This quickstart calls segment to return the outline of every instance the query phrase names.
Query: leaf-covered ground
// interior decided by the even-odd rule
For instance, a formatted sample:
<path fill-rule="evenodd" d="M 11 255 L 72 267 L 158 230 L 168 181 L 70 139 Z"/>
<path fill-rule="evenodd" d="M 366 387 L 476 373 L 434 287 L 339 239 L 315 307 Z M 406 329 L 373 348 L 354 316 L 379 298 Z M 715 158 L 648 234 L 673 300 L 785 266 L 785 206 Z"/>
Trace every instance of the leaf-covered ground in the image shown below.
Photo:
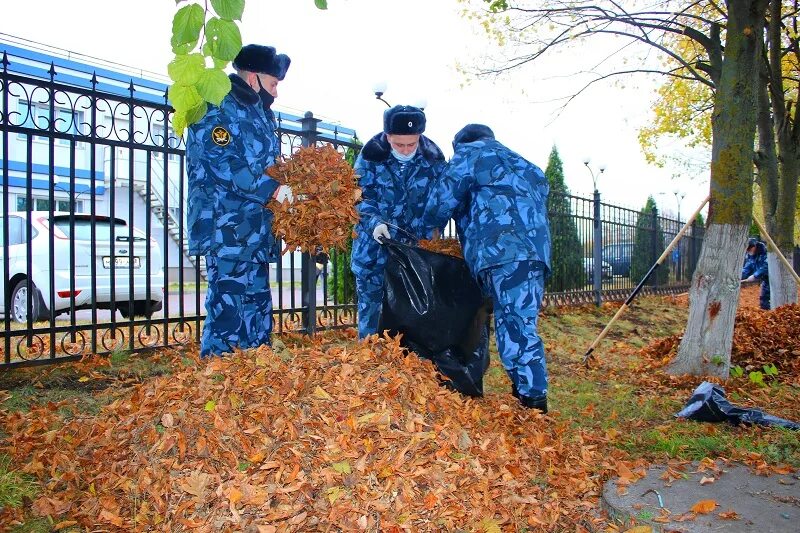
<path fill-rule="evenodd" d="M 6 392 L 0 390 L 0 452 L 21 475 L 39 485 L 36 494 L 23 497 L 23 505 L 0 508 L 0 523 L 11 529 L 40 522 L 46 530 L 177 531 L 614 531 L 596 508 L 603 481 L 614 475 L 630 483 L 653 461 L 683 462 L 708 457 L 742 460 L 764 474 L 787 465 L 800 466 L 800 441 L 795 433 L 783 430 L 694 423 L 673 418 L 701 379 L 667 377 L 660 369 L 673 348 L 686 318 L 686 303 L 679 298 L 639 299 L 598 349 L 598 362 L 589 370 L 581 365 L 582 354 L 619 306 L 545 310 L 540 329 L 547 346 L 551 383 L 550 415 L 522 409 L 511 395 L 508 380 L 495 357 L 486 379 L 487 394 L 481 399 L 467 399 L 440 386 L 430 363 L 404 354 L 392 338 L 357 343 L 352 332 L 330 333 L 312 340 L 302 337 L 284 338 L 274 346 L 202 363 L 189 354 L 162 353 L 156 375 L 111 372 L 102 360 L 74 366 L 78 384 L 104 383 L 105 389 L 46 402 L 19 403 L 21 388 L 6 379 Z M 765 409 L 776 416 L 799 420 L 800 370 L 796 365 L 800 318 L 797 306 L 771 312 L 743 307 L 738 318 L 733 363 L 751 369 L 774 363 L 778 371 L 757 384 L 745 375 L 723 383 L 733 403 Z M 87 410 L 87 396 L 98 403 Z"/>

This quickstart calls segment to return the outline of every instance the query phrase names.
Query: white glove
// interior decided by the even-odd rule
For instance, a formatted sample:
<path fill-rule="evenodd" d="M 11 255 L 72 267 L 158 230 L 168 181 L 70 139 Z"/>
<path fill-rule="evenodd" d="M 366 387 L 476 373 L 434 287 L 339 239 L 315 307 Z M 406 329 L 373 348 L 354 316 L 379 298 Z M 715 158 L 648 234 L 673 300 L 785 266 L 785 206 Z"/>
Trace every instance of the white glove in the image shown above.
<path fill-rule="evenodd" d="M 289 186 L 285 185 L 280 185 L 276 192 L 275 197 L 276 201 L 280 203 L 287 201 L 292 204 L 294 200 L 292 190 Z"/>
<path fill-rule="evenodd" d="M 391 237 L 387 224 L 381 223 L 376 226 L 373 231 L 373 238 L 378 242 L 382 244 L 382 239 L 390 239 Z"/>
<path fill-rule="evenodd" d="M 749 277 L 744 280 L 747 282 L 751 282 L 756 281 L 756 277 L 754 275 L 750 275 Z"/>

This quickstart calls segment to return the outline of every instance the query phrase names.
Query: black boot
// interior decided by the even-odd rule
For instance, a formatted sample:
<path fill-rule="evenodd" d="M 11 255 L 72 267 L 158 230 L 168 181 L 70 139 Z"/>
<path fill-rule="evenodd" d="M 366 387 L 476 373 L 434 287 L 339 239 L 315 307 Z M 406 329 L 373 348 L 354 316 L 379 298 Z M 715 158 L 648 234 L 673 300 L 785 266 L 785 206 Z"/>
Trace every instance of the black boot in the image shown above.
<path fill-rule="evenodd" d="M 513 396 L 518 399 L 520 398 L 519 392 L 515 384 L 513 382 L 512 384 L 512 396 Z"/>
<path fill-rule="evenodd" d="M 548 413 L 547 402 L 547 397 L 543 396 L 538 398 L 534 398 L 523 396 L 519 396 L 519 399 L 522 405 L 527 408 L 538 409 L 544 414 Z"/>

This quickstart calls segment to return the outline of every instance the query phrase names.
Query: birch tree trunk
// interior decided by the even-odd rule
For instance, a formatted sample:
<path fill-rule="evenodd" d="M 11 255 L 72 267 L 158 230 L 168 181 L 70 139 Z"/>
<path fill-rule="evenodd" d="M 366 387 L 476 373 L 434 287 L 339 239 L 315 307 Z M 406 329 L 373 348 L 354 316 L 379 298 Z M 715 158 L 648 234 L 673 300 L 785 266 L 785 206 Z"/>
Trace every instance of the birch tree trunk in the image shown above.
<path fill-rule="evenodd" d="M 791 274 L 789 270 L 774 252 L 768 252 L 768 261 L 770 293 L 770 305 L 771 309 L 790 304 L 796 304 L 798 300 L 798 287 L 794 278 Z M 792 253 L 784 254 L 787 260 L 791 260 Z"/>
<path fill-rule="evenodd" d="M 752 211 L 752 182 L 758 87 L 759 60 L 763 43 L 762 22 L 769 0 L 728 0 L 728 20 L 720 78 L 714 98 L 712 121 L 711 201 L 709 211 L 709 223 L 699 261 L 690 290 L 690 305 L 687 326 L 676 357 L 666 370 L 673 374 L 711 375 L 728 378 L 735 315 L 739 299 L 739 280 L 744 249 Z"/>
<path fill-rule="evenodd" d="M 698 265 L 694 273 L 690 293 L 689 317 L 677 357 L 671 364 L 668 371 L 675 374 L 711 375 L 727 377 L 730 370 L 730 354 L 732 345 L 734 322 L 739 300 L 742 256 L 741 243 L 746 240 L 748 225 L 711 224 L 705 234 Z"/>

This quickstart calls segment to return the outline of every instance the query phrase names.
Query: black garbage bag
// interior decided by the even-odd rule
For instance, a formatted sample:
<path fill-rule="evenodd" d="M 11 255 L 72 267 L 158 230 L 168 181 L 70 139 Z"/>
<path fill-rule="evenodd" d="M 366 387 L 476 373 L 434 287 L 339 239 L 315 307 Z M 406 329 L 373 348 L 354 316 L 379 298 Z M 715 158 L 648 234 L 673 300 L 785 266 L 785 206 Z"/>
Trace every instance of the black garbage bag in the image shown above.
<path fill-rule="evenodd" d="M 385 272 L 385 284 L 379 330 L 387 330 L 392 334 L 403 333 L 402 345 L 432 361 L 444 378 L 445 385 L 465 395 L 483 396 L 483 376 L 489 365 L 488 301 L 484 297 L 463 259 L 392 241 L 385 241 L 388 257 Z"/>
<path fill-rule="evenodd" d="M 696 389 L 684 408 L 674 416 L 693 420 L 707 422 L 719 422 L 726 421 L 735 425 L 742 424 L 754 424 L 768 426 L 776 426 L 794 430 L 800 430 L 800 424 L 767 414 L 758 409 L 737 407 L 728 402 L 723 388 L 710 382 L 703 382 Z"/>

